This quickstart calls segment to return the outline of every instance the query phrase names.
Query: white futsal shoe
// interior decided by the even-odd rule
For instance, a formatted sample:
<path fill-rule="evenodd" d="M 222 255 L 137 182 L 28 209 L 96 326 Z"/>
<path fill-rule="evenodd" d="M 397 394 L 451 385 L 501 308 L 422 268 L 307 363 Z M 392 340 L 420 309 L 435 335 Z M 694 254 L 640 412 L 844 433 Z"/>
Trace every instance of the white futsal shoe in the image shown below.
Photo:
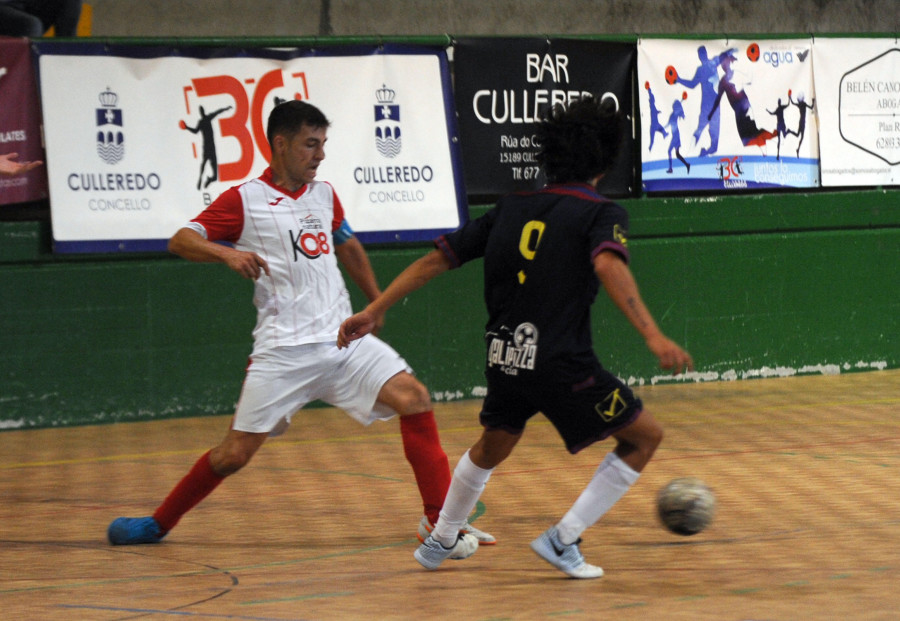
<path fill-rule="evenodd" d="M 456 542 L 452 548 L 446 548 L 430 534 L 414 553 L 415 558 L 425 569 L 434 570 L 447 558 L 456 560 L 467 558 L 476 552 L 479 544 L 474 536 L 460 532 Z"/>
<path fill-rule="evenodd" d="M 581 540 L 567 545 L 562 544 L 559 538 L 557 528 L 553 526 L 543 533 L 531 543 L 532 550 L 542 558 L 571 577 L 582 579 L 598 578 L 603 576 L 603 571 L 600 567 L 591 565 L 585 562 L 584 558 L 578 546 Z"/>

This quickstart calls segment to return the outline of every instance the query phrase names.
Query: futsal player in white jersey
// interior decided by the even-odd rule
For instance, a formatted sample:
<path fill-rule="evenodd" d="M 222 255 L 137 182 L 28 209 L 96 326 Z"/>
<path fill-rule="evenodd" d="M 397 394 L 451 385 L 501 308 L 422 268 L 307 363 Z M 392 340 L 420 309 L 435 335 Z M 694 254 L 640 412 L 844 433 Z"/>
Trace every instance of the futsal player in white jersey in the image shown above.
<path fill-rule="evenodd" d="M 353 313 L 338 261 L 370 301 L 381 293 L 365 251 L 350 229 L 338 198 L 330 183 L 314 180 L 323 157 L 329 122 L 322 112 L 308 103 L 294 100 L 276 105 L 269 117 L 267 135 L 272 151 L 271 165 L 260 177 L 226 191 L 201 214 L 176 233 L 169 242 L 170 252 L 196 262 L 221 262 L 240 275 L 254 280 L 254 302 L 258 312 L 252 355 L 233 422 L 221 444 L 204 454 L 150 517 L 115 519 L 107 530 L 112 544 L 159 543 L 184 515 L 218 486 L 224 478 L 244 467 L 269 436 L 283 433 L 294 413 L 312 400 L 321 400 L 342 409 L 364 425 L 399 414 L 404 453 L 412 466 L 425 509 L 418 532 L 423 540 L 437 521 L 451 478 L 448 460 L 441 446 L 429 394 L 397 352 L 373 335 L 344 350 L 335 345 L 341 320 Z M 496 543 L 492 536 L 466 524 L 453 546 L 451 558 L 466 558 L 481 544 Z"/>

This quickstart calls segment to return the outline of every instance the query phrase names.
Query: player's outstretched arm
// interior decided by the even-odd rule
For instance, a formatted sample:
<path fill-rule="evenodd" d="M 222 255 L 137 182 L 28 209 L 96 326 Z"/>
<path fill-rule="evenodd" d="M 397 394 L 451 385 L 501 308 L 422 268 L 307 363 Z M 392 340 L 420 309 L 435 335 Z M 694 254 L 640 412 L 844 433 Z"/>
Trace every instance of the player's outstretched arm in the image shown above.
<path fill-rule="evenodd" d="M 342 348 L 354 341 L 372 332 L 374 328 L 382 323 L 385 314 L 389 308 L 412 292 L 420 288 L 432 279 L 450 268 L 450 263 L 441 250 L 434 250 L 411 264 L 393 280 L 387 288 L 362 311 L 345 320 L 340 327 L 338 335 L 338 346 Z"/>
<path fill-rule="evenodd" d="M 685 369 L 693 371 L 693 362 L 689 354 L 662 333 L 641 298 L 637 285 L 629 268 L 619 255 L 606 250 L 597 255 L 594 260 L 595 272 L 614 303 L 644 338 L 648 348 L 659 359 L 661 368 L 670 369 L 677 374 Z"/>
<path fill-rule="evenodd" d="M 188 260 L 196 262 L 218 262 L 226 264 L 229 268 L 246 278 L 256 279 L 264 273 L 270 275 L 268 264 L 264 259 L 255 253 L 242 251 L 209 241 L 192 229 L 184 227 L 180 229 L 168 242 L 168 251 Z"/>

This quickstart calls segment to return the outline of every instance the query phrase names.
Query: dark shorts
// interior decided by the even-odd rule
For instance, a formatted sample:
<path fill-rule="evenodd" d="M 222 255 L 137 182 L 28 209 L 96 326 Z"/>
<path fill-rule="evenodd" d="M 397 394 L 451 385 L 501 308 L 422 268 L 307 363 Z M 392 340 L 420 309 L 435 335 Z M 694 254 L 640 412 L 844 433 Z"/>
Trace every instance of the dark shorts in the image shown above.
<path fill-rule="evenodd" d="M 521 433 L 531 417 L 540 412 L 552 423 L 564 441 L 568 451 L 573 454 L 595 442 L 602 440 L 632 423 L 642 411 L 642 403 L 624 383 L 604 369 L 600 369 L 578 384 L 556 384 L 488 374 L 488 391 L 480 416 L 481 424 L 488 429 L 501 429 L 514 433 Z"/>

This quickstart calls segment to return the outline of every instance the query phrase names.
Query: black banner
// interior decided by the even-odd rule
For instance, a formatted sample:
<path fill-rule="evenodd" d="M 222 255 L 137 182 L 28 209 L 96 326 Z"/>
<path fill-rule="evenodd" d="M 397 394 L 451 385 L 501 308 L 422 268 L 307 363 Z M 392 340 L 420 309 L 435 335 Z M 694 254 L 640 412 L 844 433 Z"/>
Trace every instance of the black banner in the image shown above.
<path fill-rule="evenodd" d="M 456 41 L 454 47 L 455 98 L 460 130 L 465 179 L 469 195 L 493 195 L 540 188 L 545 181 L 535 159 L 538 149 L 533 140 L 535 126 L 550 107 L 557 103 L 567 103 L 588 94 L 598 97 L 610 94 L 615 96 L 628 121 L 630 129 L 634 127 L 634 81 L 636 46 L 632 43 L 568 39 L 524 38 L 463 38 Z M 627 131 L 617 162 L 600 183 L 599 192 L 609 196 L 627 196 L 635 194 L 637 187 L 633 130 Z"/>

